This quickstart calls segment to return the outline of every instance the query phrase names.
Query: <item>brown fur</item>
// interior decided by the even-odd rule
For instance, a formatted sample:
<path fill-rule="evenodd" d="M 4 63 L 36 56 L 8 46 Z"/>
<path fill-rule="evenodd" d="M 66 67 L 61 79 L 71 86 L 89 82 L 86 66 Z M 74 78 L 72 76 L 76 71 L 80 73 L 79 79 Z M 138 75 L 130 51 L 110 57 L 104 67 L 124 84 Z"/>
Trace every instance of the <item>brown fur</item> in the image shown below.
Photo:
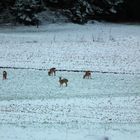
<path fill-rule="evenodd" d="M 6 80 L 7 78 L 7 72 L 5 71 L 3 71 L 3 80 Z"/>
<path fill-rule="evenodd" d="M 55 76 L 56 74 L 56 68 L 51 68 L 48 72 L 49 77 L 50 76 L 54 76 L 53 75 Z"/>
<path fill-rule="evenodd" d="M 59 78 L 59 82 L 61 87 L 64 83 L 65 84 L 67 88 L 68 85 L 68 80 L 64 78 L 62 79 L 60 76 Z"/>
<path fill-rule="evenodd" d="M 85 71 L 85 73 L 83 77 L 83 79 L 87 78 L 87 79 L 91 78 L 91 71 Z"/>

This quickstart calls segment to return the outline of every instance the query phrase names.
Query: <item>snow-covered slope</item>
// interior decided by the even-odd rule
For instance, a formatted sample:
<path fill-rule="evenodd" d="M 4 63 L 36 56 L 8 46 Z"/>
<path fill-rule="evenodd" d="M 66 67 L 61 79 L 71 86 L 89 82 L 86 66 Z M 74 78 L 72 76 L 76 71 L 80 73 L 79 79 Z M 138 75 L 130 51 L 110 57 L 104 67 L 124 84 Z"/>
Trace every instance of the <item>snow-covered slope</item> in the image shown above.
<path fill-rule="evenodd" d="M 137 25 L 130 25 L 103 23 L 96 23 L 94 24 L 88 24 L 83 26 L 71 24 L 53 24 L 39 27 L 39 29 L 32 27 L 22 27 L 0 28 L 0 66 L 5 67 L 28 68 L 26 69 L 14 69 L 0 68 L 0 74 L 1 76 L 4 69 L 8 72 L 8 80 L 0 80 L 0 139 L 5 140 L 90 140 L 140 140 L 140 85 L 140 27 Z M 57 69 L 74 70 L 79 70 L 79 72 L 57 71 L 56 76 L 50 78 L 47 74 L 47 70 L 51 67 L 56 67 Z M 68 87 L 59 87 L 59 76 L 65 77 L 69 80 Z M 86 69 L 93 70 L 92 79 L 82 79 L 84 73 L 80 70 L 88 70 Z M 36 69 L 27 69 L 29 68 L 38 68 Z"/>
<path fill-rule="evenodd" d="M 84 70 L 89 69 L 94 71 L 117 72 L 136 73 L 140 73 L 140 37 L 140 26 L 129 25 L 101 24 L 88 24 L 84 26 L 69 24 L 55 25 L 48 25 L 41 27 L 37 29 L 34 27 L 29 27 L 6 29 L 0 29 L 0 53 L 1 51 L 0 62 L 1 60 L 0 66 L 13 66 L 17 67 L 38 68 L 45 68 L 56 67 L 57 69 Z"/>
<path fill-rule="evenodd" d="M 0 100 L 21 100 L 26 99 L 35 100 L 40 99 L 40 100 L 44 99 L 61 98 L 69 98 L 82 97 L 80 98 L 88 97 L 86 98 L 95 97 L 115 97 L 136 96 L 140 94 L 140 75 L 118 74 L 103 74 L 93 73 L 92 75 L 92 79 L 87 79 L 83 80 L 83 74 L 85 73 L 79 72 L 80 73 L 70 72 L 57 72 L 57 76 L 55 77 L 49 77 L 47 73 L 47 71 L 25 70 L 7 70 L 8 74 L 8 79 L 9 80 L 5 81 L 0 80 L 0 89 L 1 93 L 0 96 Z M 69 80 L 68 87 L 66 88 L 60 88 L 59 81 L 58 83 L 60 75 L 61 76 L 66 78 Z M 1 76 L 2 74 L 2 70 L 4 69 L 1 69 Z"/>

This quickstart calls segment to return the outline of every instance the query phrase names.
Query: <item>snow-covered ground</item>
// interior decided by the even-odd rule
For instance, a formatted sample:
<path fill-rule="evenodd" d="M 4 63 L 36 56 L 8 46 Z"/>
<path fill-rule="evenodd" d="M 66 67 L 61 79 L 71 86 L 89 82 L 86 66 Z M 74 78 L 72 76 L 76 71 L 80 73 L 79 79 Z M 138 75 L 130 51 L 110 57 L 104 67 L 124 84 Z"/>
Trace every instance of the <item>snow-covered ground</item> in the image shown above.
<path fill-rule="evenodd" d="M 56 24 L 44 25 L 39 28 L 31 27 L 18 27 L 0 28 L 0 67 L 32 68 L 43 69 L 45 70 L 27 69 L 12 69 L 0 68 L 0 75 L 5 69 L 8 73 L 8 80 L 0 80 L 0 139 L 5 140 L 79 140 L 105 140 L 105 136 L 109 140 L 140 140 L 140 64 L 140 25 L 130 25 L 103 23 L 96 23 L 94 24 L 88 24 L 83 26 L 71 24 Z M 51 66 L 61 70 L 93 70 L 92 79 L 82 79 L 83 75 L 83 72 L 76 72 L 58 71 L 56 77 L 50 77 L 47 75 L 47 71 Z M 59 76 L 65 77 L 69 80 L 68 87 L 59 87 Z"/>
<path fill-rule="evenodd" d="M 82 70 L 89 69 L 95 71 L 104 71 L 136 73 L 140 73 L 140 26 L 138 25 L 119 25 L 103 23 L 97 24 L 88 24 L 84 26 L 70 24 L 64 25 L 65 24 L 59 25 L 49 25 L 43 26 L 38 29 L 35 27 L 23 27 L 23 30 L 21 27 L 8 29 L 2 28 L 0 30 L 0 53 L 1 51 L 0 60 L 0 66 L 8 66 L 38 68 L 48 68 L 54 66 L 58 69 L 68 69 L 72 70 L 77 69 Z"/>

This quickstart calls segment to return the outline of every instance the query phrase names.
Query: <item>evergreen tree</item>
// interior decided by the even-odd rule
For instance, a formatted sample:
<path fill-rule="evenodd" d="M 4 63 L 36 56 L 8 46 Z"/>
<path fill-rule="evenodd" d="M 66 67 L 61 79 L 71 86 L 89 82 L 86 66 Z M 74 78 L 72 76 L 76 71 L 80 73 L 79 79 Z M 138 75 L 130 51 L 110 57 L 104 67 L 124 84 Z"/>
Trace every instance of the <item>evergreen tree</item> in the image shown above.
<path fill-rule="evenodd" d="M 35 25 L 39 23 L 39 20 L 37 16 L 37 13 L 43 11 L 45 6 L 46 7 L 55 11 L 60 11 L 66 15 L 73 22 L 79 23 L 81 24 L 85 23 L 89 20 L 93 20 L 95 19 L 99 20 L 101 19 L 113 21 L 118 20 L 124 19 L 126 20 L 128 19 L 135 20 L 133 19 L 140 20 L 140 10 L 139 6 L 140 2 L 139 0 L 92 0 L 0 0 L 0 22 L 4 22 L 4 21 L 8 22 L 13 21 L 14 18 L 16 22 L 22 23 L 28 25 Z M 13 16 L 10 15 L 12 14 Z"/>
<path fill-rule="evenodd" d="M 140 0 L 124 0 L 125 4 L 125 8 L 124 6 L 125 10 L 126 19 L 127 18 L 130 20 L 139 20 L 140 22 Z"/>
<path fill-rule="evenodd" d="M 41 5 L 40 0 L 17 0 L 14 6 L 14 7 L 11 8 L 12 13 L 15 17 L 15 22 L 24 23 L 22 24 L 29 25 L 34 25 L 38 24 L 39 20 L 36 14 L 41 11 Z"/>
<path fill-rule="evenodd" d="M 92 0 L 76 0 L 74 3 L 72 8 L 69 9 L 71 10 L 65 10 L 66 14 L 70 17 L 72 21 L 79 23 L 84 23 L 88 21 L 88 20 L 97 19 L 112 19 L 117 17 L 121 12 L 122 8 L 123 0 Z"/>
<path fill-rule="evenodd" d="M 1 13 L 4 9 L 5 10 L 14 5 L 15 1 L 16 0 L 0 0 L 0 11 Z"/>

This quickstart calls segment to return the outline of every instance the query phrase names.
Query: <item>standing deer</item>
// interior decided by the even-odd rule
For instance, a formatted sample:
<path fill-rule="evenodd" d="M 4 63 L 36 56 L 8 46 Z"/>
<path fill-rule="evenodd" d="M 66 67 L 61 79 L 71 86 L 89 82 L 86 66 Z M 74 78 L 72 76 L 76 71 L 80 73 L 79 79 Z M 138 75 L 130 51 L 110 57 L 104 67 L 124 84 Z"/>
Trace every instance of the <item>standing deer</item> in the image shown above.
<path fill-rule="evenodd" d="M 67 88 L 68 83 L 67 85 L 68 81 L 68 80 L 64 78 L 62 79 L 63 78 L 59 77 L 59 82 L 61 87 L 64 83 L 65 84 Z"/>
<path fill-rule="evenodd" d="M 48 74 L 49 76 L 54 75 L 55 77 L 56 73 L 56 68 L 51 68 L 48 72 Z"/>
<path fill-rule="evenodd" d="M 87 79 L 91 78 L 91 71 L 85 71 L 85 73 L 83 77 L 83 79 L 87 78 Z"/>
<path fill-rule="evenodd" d="M 3 80 L 6 80 L 7 78 L 7 72 L 5 71 L 3 71 Z"/>

